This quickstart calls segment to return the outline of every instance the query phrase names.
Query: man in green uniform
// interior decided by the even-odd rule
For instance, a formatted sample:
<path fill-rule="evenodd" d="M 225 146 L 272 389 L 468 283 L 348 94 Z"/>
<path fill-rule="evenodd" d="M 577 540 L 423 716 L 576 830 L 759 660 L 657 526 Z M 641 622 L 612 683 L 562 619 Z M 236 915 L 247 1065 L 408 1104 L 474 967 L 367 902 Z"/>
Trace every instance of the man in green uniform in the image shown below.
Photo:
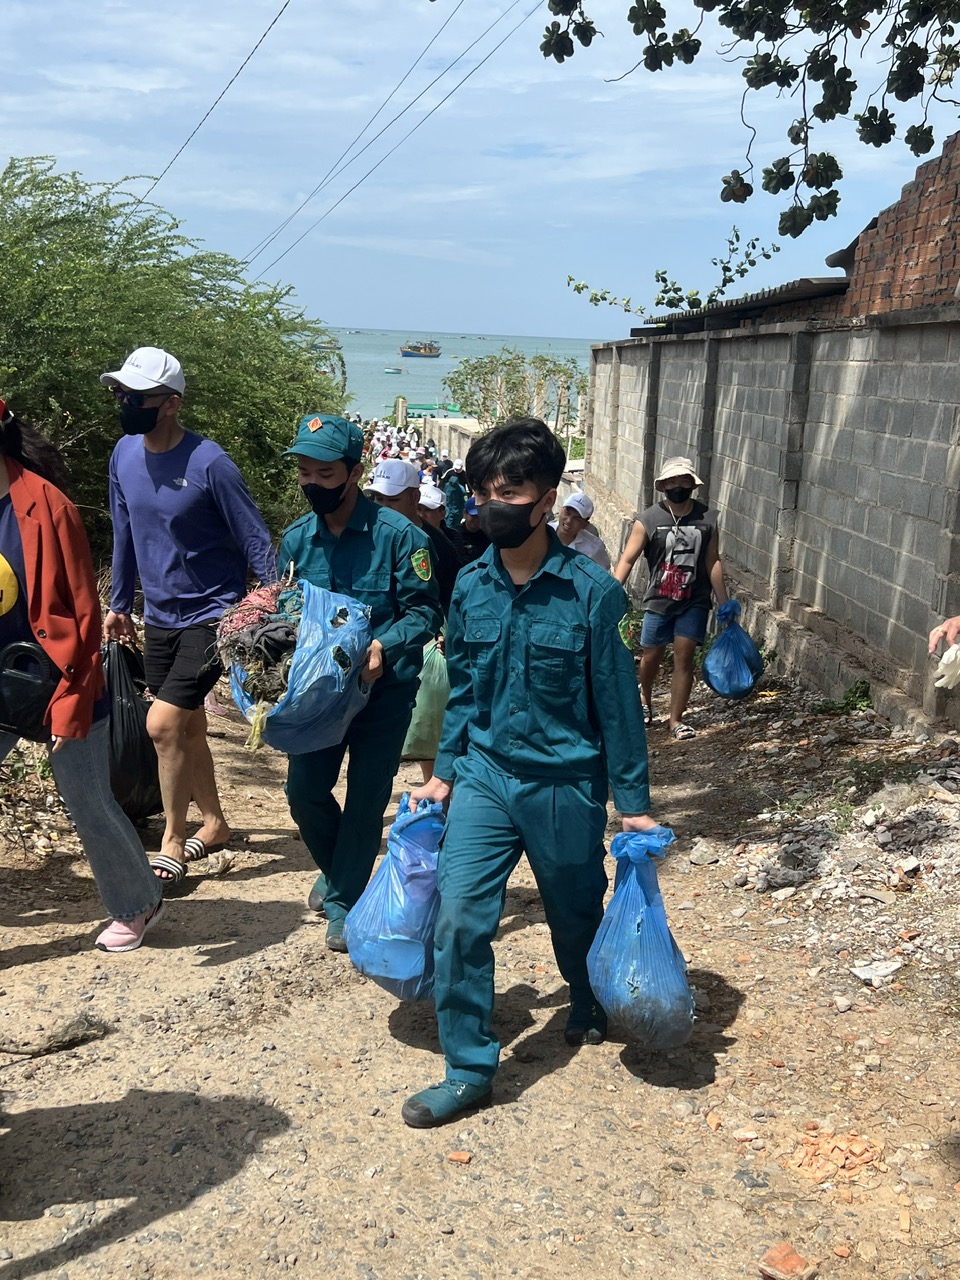
<path fill-rule="evenodd" d="M 367 885 L 380 844 L 383 820 L 416 695 L 424 645 L 441 627 L 439 600 L 425 534 L 396 512 L 376 506 L 361 494 L 363 434 L 357 425 L 330 415 L 307 415 L 301 422 L 295 442 L 287 454 L 296 458 L 300 485 L 313 510 L 285 530 L 278 553 L 278 571 L 282 576 L 292 565 L 294 577 L 354 598 L 370 608 L 373 639 L 367 656 L 365 678 L 374 685 L 368 703 L 351 722 L 343 742 L 337 746 L 288 758 L 287 794 L 291 813 L 320 872 L 307 903 L 311 908 L 325 911 L 328 921 L 326 944 L 333 951 L 346 951 L 342 921 Z M 347 788 L 343 810 L 332 793 L 348 748 Z"/>
<path fill-rule="evenodd" d="M 471 445 L 466 472 L 476 497 L 480 524 L 493 545 L 458 577 L 449 614 L 447 648 L 451 692 L 433 779 L 410 798 L 444 802 L 453 793 L 439 869 L 441 904 L 435 939 L 435 1000 L 447 1079 L 407 1100 L 401 1115 L 413 1128 L 439 1125 L 489 1101 L 500 1047 L 490 1025 L 494 999 L 493 939 L 497 931 L 506 882 L 525 850 L 538 883 L 560 972 L 569 985 L 571 1006 L 564 1036 L 570 1044 L 599 1043 L 606 1034 L 606 1016 L 595 1000 L 587 976 L 586 957 L 602 915 L 606 878 L 603 864 L 608 782 L 626 831 L 651 829 L 645 736 L 626 619 L 627 601 L 622 587 L 595 563 L 564 547 L 546 523 L 565 463 L 565 452 L 540 420 L 525 419 L 495 429 Z"/>

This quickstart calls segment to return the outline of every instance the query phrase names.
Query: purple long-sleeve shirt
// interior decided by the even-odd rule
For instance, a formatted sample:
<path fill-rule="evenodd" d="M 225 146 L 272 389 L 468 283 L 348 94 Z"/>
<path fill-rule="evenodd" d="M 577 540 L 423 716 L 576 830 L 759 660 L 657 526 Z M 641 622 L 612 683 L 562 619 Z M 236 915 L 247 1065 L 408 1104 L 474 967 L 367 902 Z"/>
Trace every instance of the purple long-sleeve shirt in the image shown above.
<path fill-rule="evenodd" d="M 214 442 L 187 430 L 181 443 L 162 453 L 148 451 L 141 436 L 124 436 L 116 445 L 110 462 L 110 500 L 114 531 L 113 568 L 111 608 L 118 613 L 130 613 L 138 574 L 143 592 L 146 623 L 171 630 L 217 619 L 246 593 L 247 565 L 264 584 L 276 580 L 276 561 L 270 535 L 239 470 L 229 456 Z"/>

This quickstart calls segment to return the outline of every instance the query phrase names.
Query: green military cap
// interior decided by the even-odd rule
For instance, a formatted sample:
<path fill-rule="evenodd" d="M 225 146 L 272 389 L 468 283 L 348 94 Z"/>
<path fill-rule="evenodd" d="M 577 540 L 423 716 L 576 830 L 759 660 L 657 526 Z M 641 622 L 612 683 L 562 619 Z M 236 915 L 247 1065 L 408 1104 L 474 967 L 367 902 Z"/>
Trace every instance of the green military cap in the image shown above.
<path fill-rule="evenodd" d="M 294 444 L 282 456 L 305 456 L 317 461 L 326 462 L 347 461 L 355 464 L 361 460 L 364 442 L 363 434 L 359 426 L 339 416 L 306 414 L 301 421 Z"/>

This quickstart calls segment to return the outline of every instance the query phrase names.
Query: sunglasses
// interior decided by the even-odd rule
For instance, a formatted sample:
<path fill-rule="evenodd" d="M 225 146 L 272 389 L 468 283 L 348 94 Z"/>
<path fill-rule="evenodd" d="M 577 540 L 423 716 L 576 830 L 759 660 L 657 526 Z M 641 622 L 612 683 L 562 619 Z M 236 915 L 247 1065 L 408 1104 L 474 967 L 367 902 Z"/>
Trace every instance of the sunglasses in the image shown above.
<path fill-rule="evenodd" d="M 116 402 L 135 408 L 143 408 L 147 400 L 158 398 L 165 400 L 175 393 L 171 392 L 166 393 L 155 390 L 140 392 L 131 391 L 115 385 L 111 390 Z"/>

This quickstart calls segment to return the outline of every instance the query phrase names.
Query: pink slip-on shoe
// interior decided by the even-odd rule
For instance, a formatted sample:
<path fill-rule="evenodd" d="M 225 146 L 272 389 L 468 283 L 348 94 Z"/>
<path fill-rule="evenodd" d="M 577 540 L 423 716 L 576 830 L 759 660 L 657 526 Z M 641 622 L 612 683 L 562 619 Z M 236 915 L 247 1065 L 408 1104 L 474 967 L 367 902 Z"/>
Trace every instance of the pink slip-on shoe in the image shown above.
<path fill-rule="evenodd" d="M 95 944 L 98 949 L 109 952 L 128 952 L 138 948 L 148 930 L 162 918 L 164 904 L 162 898 L 155 907 L 146 913 L 129 921 L 112 921 L 97 938 Z"/>

